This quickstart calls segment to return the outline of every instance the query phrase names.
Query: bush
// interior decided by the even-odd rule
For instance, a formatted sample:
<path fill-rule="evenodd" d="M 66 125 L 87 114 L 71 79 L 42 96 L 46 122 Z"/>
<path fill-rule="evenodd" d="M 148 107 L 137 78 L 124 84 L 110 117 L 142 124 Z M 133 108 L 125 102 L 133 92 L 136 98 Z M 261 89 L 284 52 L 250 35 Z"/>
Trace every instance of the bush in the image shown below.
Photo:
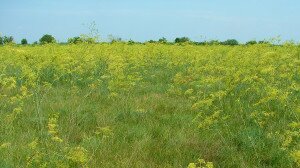
<path fill-rule="evenodd" d="M 259 41 L 258 44 L 270 44 L 270 42 L 263 40 L 261 41 Z"/>
<path fill-rule="evenodd" d="M 237 40 L 233 39 L 229 39 L 225 41 L 220 44 L 227 45 L 231 45 L 232 46 L 240 44 L 239 43 Z"/>
<path fill-rule="evenodd" d="M 208 45 L 220 45 L 222 43 L 220 41 L 216 40 L 211 40 L 206 42 L 204 42 Z"/>
<path fill-rule="evenodd" d="M 22 39 L 21 42 L 22 45 L 27 45 L 28 44 L 27 39 Z"/>
<path fill-rule="evenodd" d="M 132 45 L 136 43 L 136 42 L 130 39 L 128 42 L 129 45 Z"/>
<path fill-rule="evenodd" d="M 0 37 L 0 45 L 9 44 L 14 42 L 14 40 L 12 36 L 3 36 L 5 37 Z"/>
<path fill-rule="evenodd" d="M 179 43 L 190 42 L 190 39 L 187 37 L 180 37 L 182 38 L 177 38 L 175 39 L 175 43 Z"/>
<path fill-rule="evenodd" d="M 71 44 L 75 44 L 82 43 L 83 42 L 82 38 L 81 38 L 77 36 L 78 37 L 69 38 L 67 43 Z"/>
<path fill-rule="evenodd" d="M 148 43 L 155 43 L 157 42 L 153 40 L 149 40 Z"/>
<path fill-rule="evenodd" d="M 47 34 L 45 35 L 39 40 L 41 44 L 53 43 L 57 43 L 56 42 L 55 38 L 51 35 Z"/>
<path fill-rule="evenodd" d="M 157 41 L 160 43 L 164 43 L 164 44 L 168 42 L 166 38 L 164 37 L 161 38 Z"/>
<path fill-rule="evenodd" d="M 246 45 L 253 45 L 258 43 L 254 40 L 246 42 Z"/>

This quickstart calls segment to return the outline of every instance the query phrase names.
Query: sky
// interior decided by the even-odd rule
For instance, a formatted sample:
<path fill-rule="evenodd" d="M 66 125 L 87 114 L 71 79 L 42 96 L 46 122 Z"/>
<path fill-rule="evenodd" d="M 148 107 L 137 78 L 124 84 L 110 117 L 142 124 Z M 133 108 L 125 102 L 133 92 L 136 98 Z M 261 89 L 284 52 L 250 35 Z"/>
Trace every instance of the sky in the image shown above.
<path fill-rule="evenodd" d="M 249 0 L 245 1 L 239 0 L 0 0 L 0 32 L 2 36 L 6 35 L 14 37 L 16 42 L 20 42 L 21 38 L 26 38 L 30 42 L 38 41 L 41 36 L 45 34 L 52 34 L 59 42 L 64 42 L 70 37 L 78 36 L 81 34 L 87 34 L 91 31 L 89 27 L 94 21 L 95 25 L 94 28 L 97 29 L 102 40 L 107 40 L 109 34 L 127 40 L 131 39 L 137 41 L 157 40 L 163 36 L 172 41 L 177 37 L 187 36 L 195 41 L 236 39 L 241 42 L 245 42 L 249 40 L 260 40 L 269 39 L 273 37 L 280 36 L 282 40 L 291 40 L 300 41 L 300 0 Z"/>

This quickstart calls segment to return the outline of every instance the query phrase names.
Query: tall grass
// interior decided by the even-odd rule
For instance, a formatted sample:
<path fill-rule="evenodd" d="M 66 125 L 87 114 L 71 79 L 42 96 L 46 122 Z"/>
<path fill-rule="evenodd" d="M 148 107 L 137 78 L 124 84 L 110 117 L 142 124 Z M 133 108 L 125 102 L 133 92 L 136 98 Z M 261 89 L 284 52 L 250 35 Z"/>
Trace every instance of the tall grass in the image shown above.
<path fill-rule="evenodd" d="M 114 43 L 114 44 L 51 45 L 22 47 L 6 46 L 0 48 L 0 167 L 189 167 L 201 166 L 206 167 L 276 167 L 300 167 L 300 124 L 299 120 L 300 110 L 300 47 L 295 45 L 269 46 L 265 44 L 249 46 L 176 46 L 159 44 L 131 45 Z"/>

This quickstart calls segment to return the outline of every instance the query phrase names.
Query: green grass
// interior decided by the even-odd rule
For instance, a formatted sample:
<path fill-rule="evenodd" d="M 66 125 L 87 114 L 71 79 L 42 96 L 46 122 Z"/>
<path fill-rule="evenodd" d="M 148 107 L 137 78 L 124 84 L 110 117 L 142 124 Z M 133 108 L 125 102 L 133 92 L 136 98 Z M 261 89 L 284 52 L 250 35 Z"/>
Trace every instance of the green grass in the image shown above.
<path fill-rule="evenodd" d="M 133 167 L 185 167 L 201 158 L 213 163 L 215 167 L 297 167 L 297 158 L 293 154 L 300 149 L 299 105 L 300 95 L 299 89 L 300 77 L 299 59 L 300 55 L 300 46 L 291 46 L 275 47 L 264 45 L 230 47 L 226 46 L 188 46 L 148 45 L 100 44 L 102 45 L 71 45 L 64 46 L 50 45 L 34 47 L 0 47 L 0 167 Z M 28 91 L 22 91 L 22 87 L 26 87 Z M 53 140 L 54 136 L 62 140 Z"/>

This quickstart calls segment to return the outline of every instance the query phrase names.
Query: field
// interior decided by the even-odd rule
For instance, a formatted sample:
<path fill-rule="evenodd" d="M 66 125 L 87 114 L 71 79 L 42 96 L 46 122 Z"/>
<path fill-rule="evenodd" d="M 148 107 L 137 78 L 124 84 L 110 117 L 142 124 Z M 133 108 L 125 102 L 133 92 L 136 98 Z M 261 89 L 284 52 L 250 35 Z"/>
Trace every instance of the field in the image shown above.
<path fill-rule="evenodd" d="M 142 167 L 226 167 L 300 167 L 300 47 L 296 45 L 273 46 L 266 44 L 231 46 L 214 45 L 210 46 L 150 44 L 144 45 L 115 43 L 111 44 L 46 45 L 32 46 L 8 46 L 0 47 L 0 167 Z"/>

